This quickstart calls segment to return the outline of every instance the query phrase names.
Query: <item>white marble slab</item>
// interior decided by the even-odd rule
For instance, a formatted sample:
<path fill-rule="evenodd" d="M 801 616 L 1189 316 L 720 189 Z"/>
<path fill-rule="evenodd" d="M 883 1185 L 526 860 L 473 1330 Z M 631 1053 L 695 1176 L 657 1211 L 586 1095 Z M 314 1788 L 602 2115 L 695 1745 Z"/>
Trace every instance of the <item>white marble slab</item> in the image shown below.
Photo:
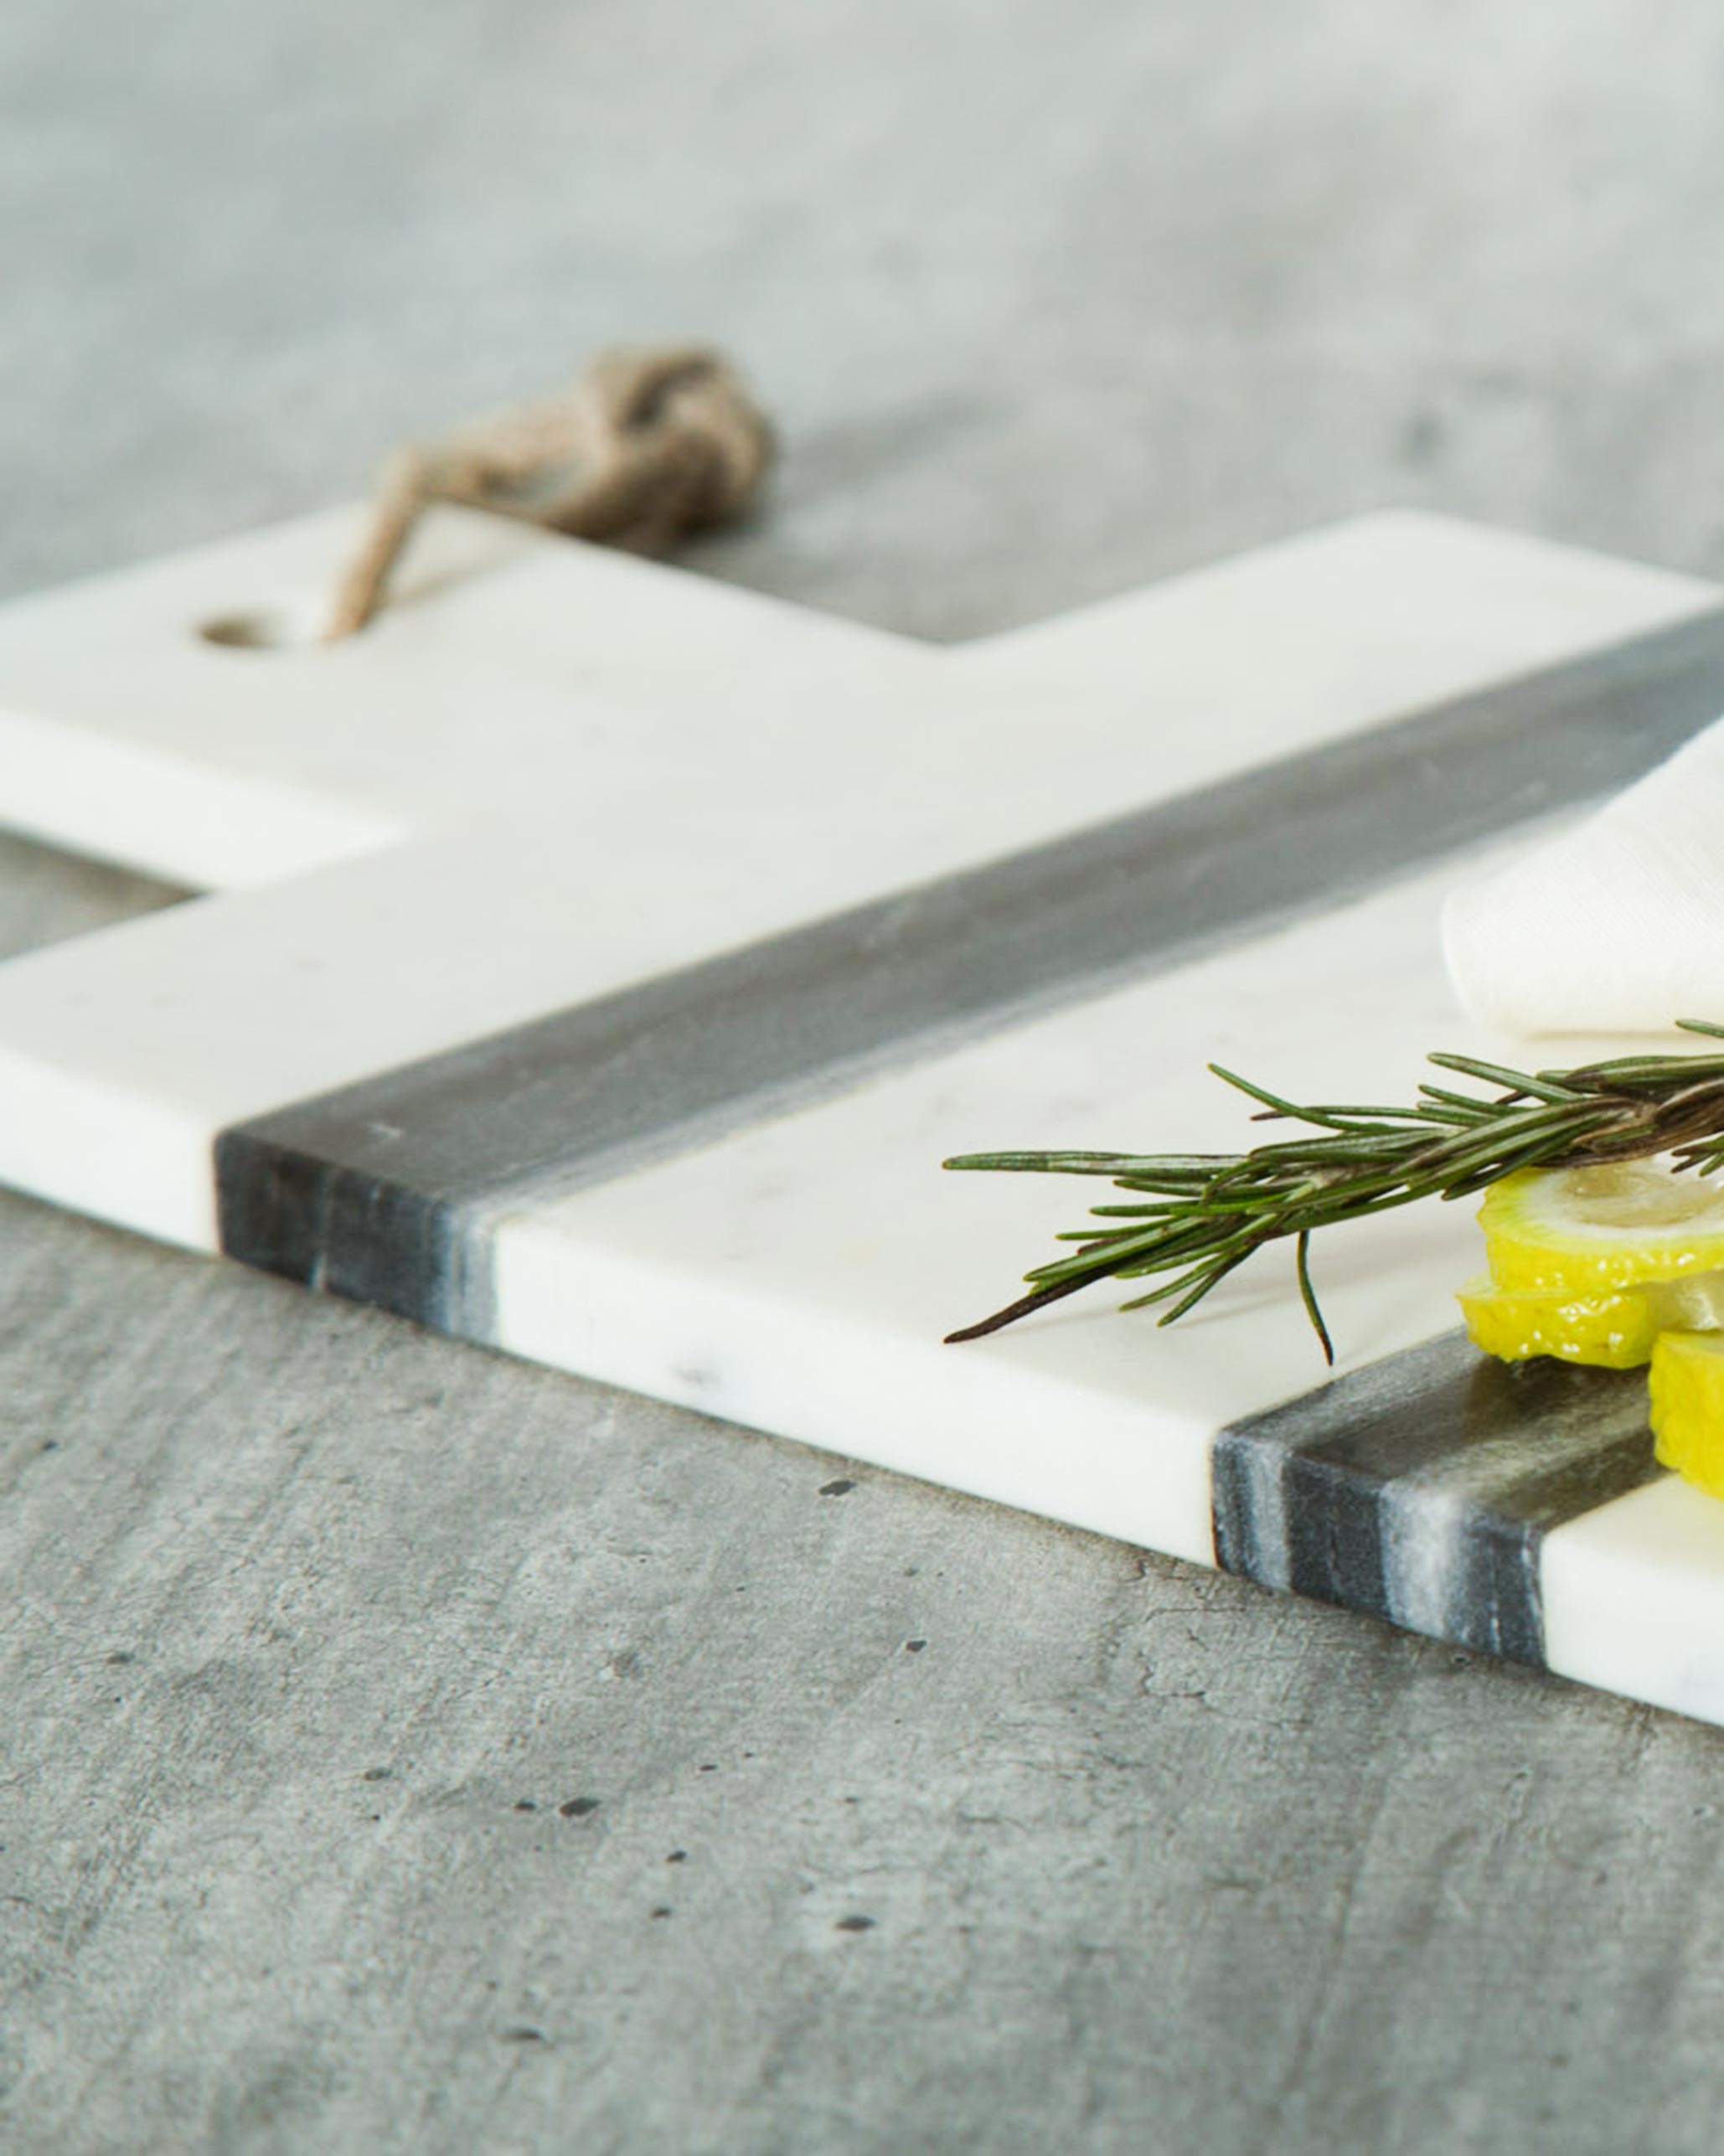
<path fill-rule="evenodd" d="M 521 1353 L 1206 1563 L 1216 1561 L 1217 1441 L 1319 1384 L 1324 1371 L 1283 1267 L 1248 1273 L 1175 1333 L 1112 1317 L 1106 1296 L 963 1350 L 938 1334 L 1002 1300 L 1086 1194 L 1040 1181 L 942 1177 L 942 1153 L 999 1143 L 1236 1145 L 1241 1111 L 1201 1067 L 1213 1055 L 1299 1092 L 1406 1092 L 1427 1048 L 1466 1045 L 1436 955 L 1438 895 L 1417 735 L 1386 815 L 1408 835 L 1407 874 L 1295 923 L 1251 914 L 1143 952 L 1151 977 L 1123 985 L 1099 940 L 1071 1008 L 1014 1014 L 1009 982 L 969 1002 L 971 950 L 953 942 L 951 1040 L 928 1009 L 882 1014 L 879 1039 L 820 1070 L 786 1034 L 783 1097 L 767 1081 L 813 924 L 860 908 L 845 965 L 907 936 L 937 988 L 942 894 L 1004 905 L 1030 963 L 1016 864 L 1131 812 L 1171 843 L 1190 812 L 1210 835 L 1160 888 L 1164 901 L 1308 841 L 1324 781 L 1389 721 L 1711 615 L 1719 595 L 1697 581 L 1418 515 L 1368 518 L 963 651 L 933 651 L 657 567 L 450 513 L 432 530 L 401 606 L 372 637 L 322 647 L 305 631 L 356 526 L 345 511 L 0 610 L 0 813 L 19 828 L 199 884 L 209 896 L 0 967 L 0 1179 L 152 1235 L 257 1261 L 430 1317 Z M 1656 1530 L 1673 1499 L 1644 1489 L 1551 1527 L 1517 1518 L 1518 1610 L 1552 1668 L 1696 1712 L 1724 1714 L 1724 1651 L 1691 1653 L 1690 1606 L 1715 1591 L 1706 1520 L 1689 1537 L 1668 1619 L 1612 1629 L 1625 1596 L 1663 1611 Z M 1422 1211 L 1337 1235 L 1317 1261 L 1346 1368 L 1331 1421 L 1360 1411 L 1418 1437 L 1407 1357 L 1449 1323 L 1448 1292 L 1473 1264 L 1474 1230 L 1458 1213 Z M 1434 1629 L 1497 1622 L 1475 1591 L 1477 1494 L 1423 1470 L 1395 1482 L 1395 1578 L 1358 1603 Z M 754 1060 L 712 1125 L 667 1124 L 676 1157 L 600 1179 L 580 1148 L 591 1053 L 614 1096 L 663 1084 L 652 1058 Z M 1287 767 L 1300 823 L 1264 823 L 1254 776 Z M 570 1158 L 544 1153 L 545 1087 L 567 1083 Z M 1536 1414 L 1505 1431 L 1497 1403 L 1491 1461 L 1540 1440 Z M 237 1213 L 256 1199 L 281 1246 L 250 1252 Z M 396 1277 L 419 1267 L 461 1276 L 435 1302 Z M 1350 864 L 1296 864 L 1301 905 Z M 449 1154 L 483 1129 L 483 1171 Z M 1533 783 L 1511 812 L 1555 806 Z M 1593 1442 L 1565 1407 L 1565 1443 Z"/>

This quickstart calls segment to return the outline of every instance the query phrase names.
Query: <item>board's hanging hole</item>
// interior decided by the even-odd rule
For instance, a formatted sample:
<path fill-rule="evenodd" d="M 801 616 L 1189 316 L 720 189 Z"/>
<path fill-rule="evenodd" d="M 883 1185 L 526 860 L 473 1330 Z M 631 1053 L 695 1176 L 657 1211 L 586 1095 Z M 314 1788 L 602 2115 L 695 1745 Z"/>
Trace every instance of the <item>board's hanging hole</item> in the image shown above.
<path fill-rule="evenodd" d="M 276 652 L 314 647 L 323 641 L 315 608 L 307 604 L 266 606 L 214 616 L 199 624 L 196 632 L 204 642 L 225 650 L 251 652 Z"/>

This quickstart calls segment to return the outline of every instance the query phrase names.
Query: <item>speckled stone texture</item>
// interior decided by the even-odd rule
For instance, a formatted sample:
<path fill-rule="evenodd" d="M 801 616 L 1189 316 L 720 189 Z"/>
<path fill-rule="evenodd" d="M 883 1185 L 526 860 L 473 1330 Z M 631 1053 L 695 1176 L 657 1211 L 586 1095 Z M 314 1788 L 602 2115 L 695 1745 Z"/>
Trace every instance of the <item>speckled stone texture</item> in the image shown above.
<path fill-rule="evenodd" d="M 1724 2085 L 1719 1734 L 1040 1524 L 577 1384 L 8 1199 L 0 1200 L 1 1512 L 0 2039 L 8 2148 L 38 2152 L 624 2152 L 1711 2150 Z M 591 6 L 76 0 L 0 17 L 6 325 L 0 355 L 0 585 L 15 591 L 344 496 L 390 439 L 539 386 L 605 339 L 696 331 L 736 348 L 783 420 L 790 453 L 772 513 L 700 557 L 714 572 L 921 634 L 955 637 L 1033 617 L 1350 509 L 1412 499 L 1715 575 L 1724 568 L 1724 157 L 1715 121 L 1724 21 L 1701 0 L 1203 4 L 602 0 Z M 168 895 L 8 843 L 0 848 L 0 948 L 44 942 Z"/>

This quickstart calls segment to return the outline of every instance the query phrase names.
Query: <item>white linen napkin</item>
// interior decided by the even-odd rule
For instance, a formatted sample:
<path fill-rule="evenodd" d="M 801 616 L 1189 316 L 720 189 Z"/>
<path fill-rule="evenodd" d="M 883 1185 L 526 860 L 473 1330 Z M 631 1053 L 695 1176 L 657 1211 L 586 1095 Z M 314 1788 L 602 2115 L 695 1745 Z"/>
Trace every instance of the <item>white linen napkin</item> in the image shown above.
<path fill-rule="evenodd" d="M 1517 1034 L 1670 1031 L 1678 1018 L 1724 1021 L 1724 720 L 1719 721 L 1600 811 L 1451 895 L 1443 911 L 1443 936 L 1451 981 L 1468 1016 L 1494 1030 Z"/>

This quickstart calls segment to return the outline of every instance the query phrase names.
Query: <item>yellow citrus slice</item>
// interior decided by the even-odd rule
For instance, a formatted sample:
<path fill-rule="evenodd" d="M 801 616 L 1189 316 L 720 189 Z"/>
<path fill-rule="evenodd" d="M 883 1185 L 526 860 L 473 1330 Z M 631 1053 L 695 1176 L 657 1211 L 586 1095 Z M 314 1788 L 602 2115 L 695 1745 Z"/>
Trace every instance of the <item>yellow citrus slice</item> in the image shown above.
<path fill-rule="evenodd" d="M 1589 1298 L 1558 1291 L 1500 1289 L 1482 1275 L 1465 1285 L 1457 1294 L 1470 1338 L 1484 1353 L 1512 1363 L 1546 1355 L 1572 1363 L 1617 1369 L 1647 1364 L 1664 1322 L 1659 1307 L 1660 1290 L 1631 1288 Z"/>
<path fill-rule="evenodd" d="M 1673 1282 L 1724 1269 L 1724 1187 L 1690 1174 L 1678 1176 L 1656 1161 L 1637 1161 L 1605 1166 L 1519 1172 L 1489 1189 L 1480 1214 L 1492 1280 L 1499 1290 L 1549 1292 L 1595 1298 L 1648 1282 Z"/>
<path fill-rule="evenodd" d="M 1658 1460 L 1711 1495 L 1724 1498 L 1724 1333 L 1665 1333 L 1654 1347 L 1650 1371 L 1650 1417 Z"/>

